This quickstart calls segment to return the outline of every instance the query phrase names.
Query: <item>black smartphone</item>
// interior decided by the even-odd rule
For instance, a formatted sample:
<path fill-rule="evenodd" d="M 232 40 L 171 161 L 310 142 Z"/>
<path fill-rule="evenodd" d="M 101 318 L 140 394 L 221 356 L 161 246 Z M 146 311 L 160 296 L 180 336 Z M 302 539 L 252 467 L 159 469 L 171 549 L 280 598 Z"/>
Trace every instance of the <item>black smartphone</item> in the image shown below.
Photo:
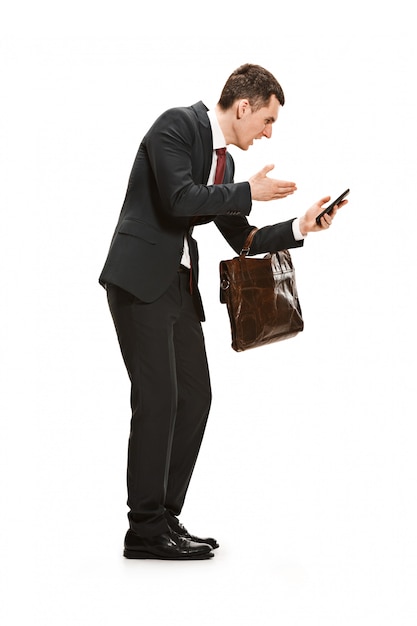
<path fill-rule="evenodd" d="M 331 214 L 335 206 L 342 202 L 345 197 L 349 194 L 350 190 L 350 189 L 345 190 L 340 196 L 324 209 L 316 218 L 316 222 L 319 226 L 321 225 L 320 221 L 322 217 L 326 214 Z"/>

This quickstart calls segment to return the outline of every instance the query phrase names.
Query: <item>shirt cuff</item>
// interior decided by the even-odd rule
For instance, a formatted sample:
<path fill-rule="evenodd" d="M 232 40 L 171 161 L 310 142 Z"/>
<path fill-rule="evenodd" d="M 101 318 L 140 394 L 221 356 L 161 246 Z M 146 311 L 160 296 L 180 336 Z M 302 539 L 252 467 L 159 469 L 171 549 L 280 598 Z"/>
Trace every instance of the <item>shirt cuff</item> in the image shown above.
<path fill-rule="evenodd" d="M 299 223 L 299 218 L 296 218 L 292 223 L 293 234 L 296 241 L 300 241 L 304 239 L 308 235 L 303 235 L 300 230 Z"/>

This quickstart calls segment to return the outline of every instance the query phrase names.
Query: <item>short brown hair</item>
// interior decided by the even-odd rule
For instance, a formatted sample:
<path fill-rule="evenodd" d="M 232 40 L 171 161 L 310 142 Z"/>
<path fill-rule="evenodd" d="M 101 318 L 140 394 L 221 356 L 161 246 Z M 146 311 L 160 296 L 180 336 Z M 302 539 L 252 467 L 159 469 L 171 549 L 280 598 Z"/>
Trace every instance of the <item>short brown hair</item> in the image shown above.
<path fill-rule="evenodd" d="M 283 91 L 280 85 L 274 76 L 267 70 L 261 66 L 247 63 L 236 69 L 228 78 L 223 88 L 218 104 L 224 110 L 229 109 L 237 99 L 247 98 L 253 110 L 257 110 L 268 104 L 272 95 L 275 95 L 282 106 L 284 105 L 285 99 Z"/>

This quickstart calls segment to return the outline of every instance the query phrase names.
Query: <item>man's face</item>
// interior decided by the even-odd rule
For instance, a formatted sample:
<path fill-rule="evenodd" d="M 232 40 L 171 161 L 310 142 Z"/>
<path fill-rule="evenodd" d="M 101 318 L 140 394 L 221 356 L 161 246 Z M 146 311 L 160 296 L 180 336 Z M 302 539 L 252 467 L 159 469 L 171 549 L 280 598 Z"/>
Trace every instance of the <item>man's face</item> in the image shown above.
<path fill-rule="evenodd" d="M 270 138 L 272 134 L 272 125 L 277 119 L 280 106 L 278 99 L 273 95 L 270 99 L 269 104 L 253 112 L 247 100 L 241 100 L 238 105 L 237 113 L 236 136 L 236 145 L 243 150 L 247 150 L 252 145 L 254 140 L 264 137 Z"/>

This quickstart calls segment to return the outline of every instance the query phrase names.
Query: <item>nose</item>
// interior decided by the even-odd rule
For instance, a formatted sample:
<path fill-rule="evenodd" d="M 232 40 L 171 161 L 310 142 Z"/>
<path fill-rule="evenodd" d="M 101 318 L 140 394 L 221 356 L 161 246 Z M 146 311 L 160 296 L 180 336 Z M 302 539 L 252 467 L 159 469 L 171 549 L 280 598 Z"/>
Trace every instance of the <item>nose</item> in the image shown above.
<path fill-rule="evenodd" d="M 262 134 L 267 138 L 271 138 L 272 134 L 272 126 L 269 124 L 267 124 L 264 129 Z"/>

